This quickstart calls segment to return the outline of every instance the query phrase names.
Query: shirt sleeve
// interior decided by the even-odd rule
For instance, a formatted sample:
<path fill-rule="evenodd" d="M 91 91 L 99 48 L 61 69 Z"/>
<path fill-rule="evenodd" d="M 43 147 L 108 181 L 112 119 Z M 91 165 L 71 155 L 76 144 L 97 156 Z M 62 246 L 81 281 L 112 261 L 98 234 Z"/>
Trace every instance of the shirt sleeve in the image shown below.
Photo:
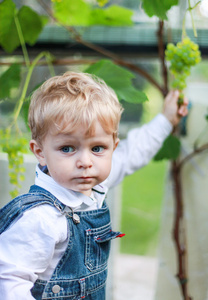
<path fill-rule="evenodd" d="M 146 165 L 155 155 L 161 147 L 163 143 L 167 136 L 171 133 L 172 129 L 172 125 L 163 114 L 158 114 L 152 121 L 147 124 L 143 125 L 142 127 L 130 130 L 127 136 L 127 138 L 121 141 L 116 149 L 113 154 L 112 165 L 111 173 L 106 181 L 106 185 L 110 188 L 120 183 L 126 175 L 129 175 L 133 173 L 137 170 Z"/>
<path fill-rule="evenodd" d="M 1 234 L 0 239 L 0 290 L 1 298 L 5 300 L 17 299 L 20 300 L 32 300 L 33 298 L 30 291 L 40 274 L 44 273 L 50 264 L 55 250 L 56 244 L 60 242 L 63 238 L 63 233 L 58 232 L 59 223 L 59 219 L 53 212 L 54 208 L 47 205 L 41 205 L 24 213 L 24 215 L 7 230 Z M 49 214 L 53 215 L 53 217 L 50 221 Z M 45 213 L 47 209 L 48 214 Z"/>

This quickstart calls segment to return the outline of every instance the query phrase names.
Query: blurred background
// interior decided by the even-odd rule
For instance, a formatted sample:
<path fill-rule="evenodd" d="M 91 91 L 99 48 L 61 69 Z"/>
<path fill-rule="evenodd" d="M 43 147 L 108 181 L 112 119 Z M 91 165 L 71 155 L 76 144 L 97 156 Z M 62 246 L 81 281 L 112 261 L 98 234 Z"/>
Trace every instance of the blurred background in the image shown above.
<path fill-rule="evenodd" d="M 149 268 L 150 283 L 145 281 L 144 296 L 131 296 L 131 299 L 139 299 L 152 300 L 155 281 L 161 216 L 164 194 L 164 187 L 167 176 L 168 162 L 164 160 L 159 162 L 152 161 L 149 165 L 126 178 L 121 185 L 112 194 L 116 193 L 116 205 L 112 205 L 113 222 L 127 235 L 117 243 L 115 252 L 118 259 L 117 264 L 122 266 L 127 258 L 127 265 L 130 265 L 129 257 L 147 258 L 145 268 Z M 117 4 L 133 10 L 133 26 L 92 26 L 80 29 L 85 40 L 113 52 L 129 62 L 145 70 L 160 82 L 161 74 L 161 66 L 158 57 L 157 32 L 158 28 L 158 17 L 148 17 L 143 10 L 139 0 L 114 0 L 105 5 Z M 65 29 L 55 25 L 52 20 L 43 30 L 34 46 L 28 46 L 28 52 L 31 59 L 35 57 L 40 51 L 49 51 L 58 59 L 65 59 L 68 63 L 54 66 L 55 74 L 61 74 L 68 70 L 83 71 L 88 66 L 87 61 L 101 59 L 102 55 L 74 41 Z M 148 97 L 149 101 L 141 104 L 135 104 L 121 101 L 125 110 L 122 117 L 120 128 L 120 139 L 125 138 L 128 130 L 148 122 L 162 110 L 163 97 L 157 89 L 140 75 L 136 74 L 133 82 L 135 87 L 143 91 Z M 208 69 L 208 37 L 207 33 L 208 25 L 208 20 L 198 9 L 195 13 L 195 22 L 198 32 L 196 40 L 200 47 L 204 60 L 194 68 L 188 80 L 188 87 L 195 83 L 196 89 L 202 85 L 207 87 Z M 187 7 L 187 1 L 181 0 L 178 6 L 172 7 L 168 13 L 168 19 L 165 23 L 165 37 L 167 41 L 177 42 L 180 38 L 184 13 Z M 12 89 L 10 101 L 0 101 L 0 128 L 6 128 L 11 122 L 13 110 L 16 104 L 16 100 L 20 93 L 20 89 Z M 0 183 L 0 205 L 3 206 L 10 198 L 9 193 L 10 187 L 5 153 L 0 153 L 1 166 Z M 22 55 L 21 49 L 17 48 L 11 55 L 7 53 L 0 47 L 0 76 L 8 67 L 7 63 L 20 61 Z M 48 66 L 41 65 L 34 69 L 28 90 L 32 91 L 38 84 L 50 76 Z M 34 158 L 28 156 L 25 160 L 27 172 L 27 179 L 20 192 L 25 192 L 34 179 Z M 15 0 L 17 8 L 25 4 L 31 7 L 39 13 L 45 13 L 42 7 L 35 0 Z M 24 121 L 27 111 L 25 107 L 19 121 L 19 126 L 29 140 L 30 134 Z M 186 25 L 188 33 L 193 36 L 191 20 L 188 16 Z M 121 294 L 117 297 L 114 293 L 113 300 L 122 300 Z M 133 259 L 133 264 L 139 268 L 138 264 Z M 79 63 L 73 64 L 73 60 L 79 60 Z M 47 4 L 51 1 L 42 1 Z M 118 287 L 121 282 L 119 277 Z M 26 76 L 23 71 L 22 77 Z M 0 80 L 1 85 L 5 84 Z M 134 271 L 139 273 L 139 269 Z"/>

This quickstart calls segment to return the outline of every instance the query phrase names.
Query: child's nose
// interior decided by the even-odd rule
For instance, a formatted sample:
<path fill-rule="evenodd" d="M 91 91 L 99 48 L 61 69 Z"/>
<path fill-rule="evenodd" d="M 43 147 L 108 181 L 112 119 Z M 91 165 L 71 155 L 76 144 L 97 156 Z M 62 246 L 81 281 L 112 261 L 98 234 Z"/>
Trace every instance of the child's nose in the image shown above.
<path fill-rule="evenodd" d="M 92 166 L 92 162 L 90 153 L 86 152 L 88 151 L 83 151 L 79 156 L 77 160 L 77 167 L 80 168 L 91 168 Z"/>

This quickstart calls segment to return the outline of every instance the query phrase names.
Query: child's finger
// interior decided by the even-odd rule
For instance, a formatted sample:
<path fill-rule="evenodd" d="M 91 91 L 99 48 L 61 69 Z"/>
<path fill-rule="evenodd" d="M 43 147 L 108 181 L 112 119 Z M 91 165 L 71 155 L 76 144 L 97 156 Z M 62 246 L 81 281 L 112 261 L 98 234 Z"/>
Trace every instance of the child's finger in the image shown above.
<path fill-rule="evenodd" d="M 188 101 L 187 104 L 185 104 L 181 105 L 179 109 L 178 110 L 178 114 L 183 117 L 187 115 L 188 113 L 188 108 L 187 107 Z"/>
<path fill-rule="evenodd" d="M 180 94 L 178 90 L 174 90 L 170 91 L 170 93 L 168 95 L 169 100 L 172 101 L 172 100 L 177 101 L 179 97 Z"/>
<path fill-rule="evenodd" d="M 186 97 L 184 97 L 183 101 L 183 105 L 188 106 L 188 105 L 189 101 L 188 103 L 188 98 Z"/>

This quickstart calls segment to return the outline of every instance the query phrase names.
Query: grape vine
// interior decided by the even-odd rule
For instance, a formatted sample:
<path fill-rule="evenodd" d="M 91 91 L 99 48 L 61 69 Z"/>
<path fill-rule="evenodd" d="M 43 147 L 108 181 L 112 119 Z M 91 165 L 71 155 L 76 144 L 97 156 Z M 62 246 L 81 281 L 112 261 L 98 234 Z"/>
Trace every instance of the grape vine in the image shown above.
<path fill-rule="evenodd" d="M 21 187 L 21 182 L 25 180 L 24 172 L 25 174 L 25 169 L 23 164 L 24 160 L 23 157 L 23 153 L 27 153 L 28 143 L 27 139 L 22 136 L 18 136 L 12 137 L 12 133 L 10 129 L 11 128 L 8 128 L 4 130 L 0 130 L 1 142 L 2 151 L 6 153 L 7 153 L 9 165 L 9 176 L 11 185 L 14 187 L 10 192 L 11 197 L 13 198 L 17 196 Z"/>
<path fill-rule="evenodd" d="M 54 57 L 48 52 L 41 52 L 33 61 L 27 68 L 27 72 L 24 84 L 21 95 L 17 102 L 17 104 L 14 111 L 12 123 L 4 130 L 0 130 L 0 137 L 1 147 L 3 152 L 7 153 L 9 165 L 9 174 L 10 182 L 14 188 L 10 192 L 10 194 L 13 198 L 17 196 L 21 187 L 21 183 L 24 179 L 24 174 L 25 170 L 23 164 L 24 160 L 23 158 L 23 154 L 28 152 L 28 142 L 26 138 L 22 134 L 18 126 L 17 122 L 24 103 L 27 100 L 26 96 L 30 80 L 31 80 L 32 73 L 35 67 L 42 58 L 46 58 L 45 59 L 48 65 L 50 71 L 52 72 L 51 67 L 51 63 Z"/>
<path fill-rule="evenodd" d="M 167 61 L 170 61 L 170 67 L 169 69 L 173 76 L 173 80 L 171 84 L 171 87 L 179 90 L 180 92 L 180 96 L 179 100 L 180 104 L 182 102 L 184 97 L 183 92 L 183 91 L 186 87 L 186 80 L 187 78 L 190 74 L 190 69 L 201 61 L 201 54 L 199 48 L 197 44 L 190 40 L 190 38 L 186 36 L 186 37 L 181 40 L 183 41 L 178 42 L 175 46 L 173 43 L 169 43 L 165 52 L 165 56 Z"/>
<path fill-rule="evenodd" d="M 23 105 L 27 99 L 26 97 L 29 85 L 33 71 L 37 64 L 41 62 L 44 58 L 49 68 L 51 75 L 54 75 L 54 71 L 53 69 L 52 62 L 54 58 L 48 51 L 44 51 L 37 55 L 31 63 L 30 61 L 21 26 L 17 15 L 15 15 L 14 20 L 22 49 L 23 54 L 26 67 L 26 75 L 22 90 L 21 95 L 16 104 L 11 124 L 4 130 L 0 130 L 0 134 L 1 150 L 7 154 L 9 165 L 9 178 L 10 182 L 13 187 L 10 193 L 11 197 L 13 198 L 17 196 L 21 187 L 21 182 L 24 181 L 25 175 L 24 177 L 25 169 L 23 164 L 24 160 L 23 154 L 28 152 L 28 142 L 21 132 L 18 126 L 18 119 L 20 115 Z"/>

